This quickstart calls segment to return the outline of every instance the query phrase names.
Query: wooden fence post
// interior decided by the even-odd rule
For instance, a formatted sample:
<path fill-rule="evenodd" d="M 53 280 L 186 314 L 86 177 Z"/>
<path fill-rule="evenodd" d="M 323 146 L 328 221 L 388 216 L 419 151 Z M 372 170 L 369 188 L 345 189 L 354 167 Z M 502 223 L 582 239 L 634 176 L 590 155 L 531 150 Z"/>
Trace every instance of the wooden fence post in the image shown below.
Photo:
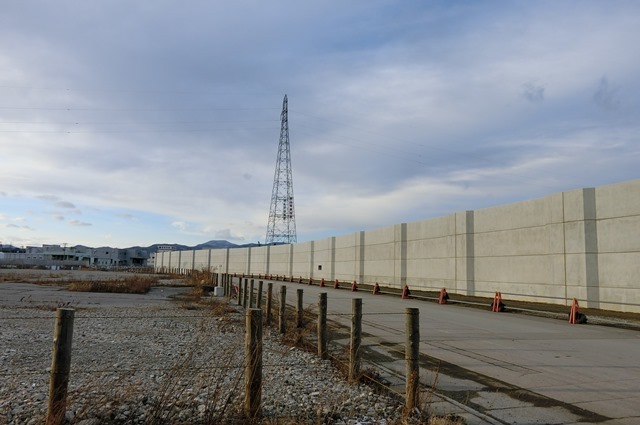
<path fill-rule="evenodd" d="M 243 293 L 242 306 L 245 308 L 247 308 L 248 295 L 248 278 L 244 278 L 243 287 Z"/>
<path fill-rule="evenodd" d="M 261 399 L 262 389 L 262 310 L 249 308 L 246 312 L 246 330 L 245 353 L 246 362 L 245 371 L 245 398 L 244 405 L 246 417 L 251 419 L 258 418 L 262 415 Z"/>
<path fill-rule="evenodd" d="M 255 298 L 254 293 L 254 279 L 251 279 L 250 281 L 249 292 L 249 296 L 248 307 L 250 308 L 254 308 L 255 306 L 255 301 L 254 303 Z"/>
<path fill-rule="evenodd" d="M 271 326 L 272 308 L 272 300 L 273 284 L 272 282 L 268 282 L 267 286 L 266 307 L 266 322 L 267 326 Z"/>
<path fill-rule="evenodd" d="M 317 329 L 318 351 L 318 356 L 325 361 L 328 357 L 327 328 L 327 293 L 319 293 L 319 303 L 318 318 Z"/>
<path fill-rule="evenodd" d="M 65 419 L 67 394 L 71 361 L 71 354 L 73 333 L 74 309 L 58 308 L 56 312 L 56 319 L 54 333 L 52 363 L 50 378 L 48 408 L 46 421 L 46 425 L 58 425 L 63 423 Z"/>
<path fill-rule="evenodd" d="M 279 317 L 279 331 L 281 334 L 285 334 L 286 330 L 285 314 L 286 310 L 286 286 L 280 286 L 280 294 Z"/>
<path fill-rule="evenodd" d="M 257 300 L 256 304 L 256 308 L 261 309 L 262 309 L 262 302 L 263 294 L 262 296 L 263 290 L 263 281 L 261 280 L 259 280 L 258 285 Z"/>
<path fill-rule="evenodd" d="M 352 300 L 352 317 L 351 326 L 350 349 L 349 376 L 349 380 L 354 381 L 359 380 L 360 370 L 360 357 L 362 314 L 362 299 L 358 298 Z"/>
<path fill-rule="evenodd" d="M 242 279 L 243 278 L 239 277 L 238 284 L 237 303 L 238 307 L 242 305 L 243 294 L 242 285 Z"/>
<path fill-rule="evenodd" d="M 302 328 L 303 326 L 303 289 L 297 289 L 297 301 L 296 314 L 297 312 L 296 319 L 296 327 L 298 328 Z"/>
<path fill-rule="evenodd" d="M 406 368 L 406 411 L 408 412 L 419 406 L 419 346 L 420 342 L 419 321 L 419 309 L 415 308 L 406 308 L 406 346 L 405 350 Z"/>

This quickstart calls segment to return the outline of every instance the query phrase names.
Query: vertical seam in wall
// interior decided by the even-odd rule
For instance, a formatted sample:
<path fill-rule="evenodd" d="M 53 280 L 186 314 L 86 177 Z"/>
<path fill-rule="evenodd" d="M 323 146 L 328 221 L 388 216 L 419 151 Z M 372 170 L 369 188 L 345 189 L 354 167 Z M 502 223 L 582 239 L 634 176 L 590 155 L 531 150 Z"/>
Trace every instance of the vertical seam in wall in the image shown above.
<path fill-rule="evenodd" d="M 362 283 L 364 278 L 364 268 L 365 262 L 364 264 L 365 256 L 365 232 L 361 230 L 360 235 L 360 239 L 359 244 L 360 242 L 359 254 L 360 258 L 359 259 L 359 271 L 358 282 Z"/>
<path fill-rule="evenodd" d="M 315 268 L 314 259 L 314 250 L 315 252 L 314 246 L 314 242 L 316 241 L 311 241 L 310 244 L 310 257 L 309 261 L 310 265 L 309 276 L 311 278 L 313 278 L 314 274 L 314 266 Z"/>
<path fill-rule="evenodd" d="M 595 193 L 595 188 L 585 188 L 583 191 L 584 231 L 585 250 L 585 267 L 586 279 L 587 305 L 590 308 L 600 308 L 600 295 L 598 241 L 597 226 L 597 209 Z"/>
<path fill-rule="evenodd" d="M 401 258 L 400 267 L 400 285 L 401 289 L 407 282 L 407 223 L 401 223 L 401 250 L 400 254 Z"/>
<path fill-rule="evenodd" d="M 226 248 L 225 259 L 225 273 L 229 273 L 229 260 L 230 248 Z"/>
<path fill-rule="evenodd" d="M 335 278 L 335 263 L 336 259 L 335 250 L 335 243 L 336 239 L 335 237 L 331 237 L 331 242 L 330 247 L 331 245 L 330 263 L 331 261 L 330 268 L 330 280 L 334 280 Z"/>
<path fill-rule="evenodd" d="M 193 250 L 192 253 L 192 259 L 191 270 L 194 271 L 195 269 L 195 260 L 196 250 Z"/>
<path fill-rule="evenodd" d="M 247 274 L 251 274 L 251 261 L 252 247 L 248 247 L 247 260 L 246 268 L 246 272 Z"/>
<path fill-rule="evenodd" d="M 566 236 L 566 226 L 565 203 L 565 192 L 561 192 L 562 206 L 562 219 L 563 241 L 563 258 L 564 280 L 565 305 L 568 305 L 568 293 L 567 270 L 567 259 Z"/>
<path fill-rule="evenodd" d="M 289 276 L 293 276 L 293 244 L 290 244 L 289 247 Z"/>
<path fill-rule="evenodd" d="M 475 296 L 475 236 L 474 215 L 474 211 L 472 210 L 466 212 L 466 271 L 467 295 Z"/>
<path fill-rule="evenodd" d="M 458 273 L 457 275 L 458 267 L 458 263 L 457 238 L 458 234 L 457 233 L 457 218 L 458 214 L 454 212 L 453 217 L 454 215 L 454 227 L 453 231 L 454 243 L 454 256 L 453 254 L 454 262 L 454 278 L 453 285 L 454 283 L 454 288 L 457 292 L 458 288 Z"/>
<path fill-rule="evenodd" d="M 212 249 L 209 249 L 208 252 L 208 257 L 207 270 L 210 271 L 211 271 L 211 265 Z"/>
<path fill-rule="evenodd" d="M 266 257 L 266 267 L 265 274 L 269 274 L 270 272 L 270 252 L 271 246 L 269 245 L 267 245 L 266 250 L 267 248 Z"/>

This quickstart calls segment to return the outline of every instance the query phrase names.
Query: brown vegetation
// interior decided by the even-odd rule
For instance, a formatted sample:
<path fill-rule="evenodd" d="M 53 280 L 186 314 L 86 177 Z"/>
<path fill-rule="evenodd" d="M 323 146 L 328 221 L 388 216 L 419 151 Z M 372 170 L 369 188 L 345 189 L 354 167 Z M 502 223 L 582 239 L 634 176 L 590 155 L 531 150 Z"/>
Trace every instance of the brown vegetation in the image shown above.
<path fill-rule="evenodd" d="M 113 280 L 92 280 L 86 281 L 80 280 L 67 282 L 67 290 L 79 292 L 91 292 L 114 293 L 141 294 L 147 293 L 158 281 L 158 277 L 134 275 L 128 278 Z"/>

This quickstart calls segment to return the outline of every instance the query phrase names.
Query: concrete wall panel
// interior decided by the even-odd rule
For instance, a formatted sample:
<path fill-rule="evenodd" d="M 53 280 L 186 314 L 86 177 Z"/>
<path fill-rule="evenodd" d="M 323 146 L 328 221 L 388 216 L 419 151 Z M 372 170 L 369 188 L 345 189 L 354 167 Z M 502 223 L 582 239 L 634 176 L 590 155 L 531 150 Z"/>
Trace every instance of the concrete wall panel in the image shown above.
<path fill-rule="evenodd" d="M 313 242 L 306 242 L 293 245 L 292 275 L 296 278 L 301 276 L 301 277 L 309 278 L 311 269 L 310 265 L 313 261 L 313 252 L 312 248 Z"/>
<path fill-rule="evenodd" d="M 636 180 L 609 185 L 596 188 L 596 197 L 597 215 L 599 219 L 603 219 L 619 217 L 636 216 L 640 215 L 640 179 Z"/>
<path fill-rule="evenodd" d="M 640 215 L 636 215 L 613 219 L 598 220 L 597 225 L 597 233 L 598 251 L 601 253 L 613 253 L 640 252 Z"/>
<path fill-rule="evenodd" d="M 270 247 L 270 267 L 269 274 L 277 275 L 282 276 L 282 275 L 289 276 L 291 275 L 290 270 L 290 245 L 277 245 Z"/>

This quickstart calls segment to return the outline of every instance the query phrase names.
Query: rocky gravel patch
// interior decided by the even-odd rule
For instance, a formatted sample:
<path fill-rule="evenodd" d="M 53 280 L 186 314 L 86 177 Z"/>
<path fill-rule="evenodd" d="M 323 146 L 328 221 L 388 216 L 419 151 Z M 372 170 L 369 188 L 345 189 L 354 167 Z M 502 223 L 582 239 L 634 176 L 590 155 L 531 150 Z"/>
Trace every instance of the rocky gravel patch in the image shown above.
<path fill-rule="evenodd" d="M 86 425 L 109 424 L 206 424 L 247 423 L 242 417 L 244 394 L 244 316 L 240 310 L 228 309 L 221 313 L 210 307 L 187 309 L 175 302 L 164 305 L 130 308 L 79 309 L 75 313 L 71 371 L 66 423 Z M 264 328 L 262 404 L 265 424 L 391 424 L 399 421 L 402 403 L 363 384 L 349 384 L 331 364 L 309 353 L 287 346 L 276 332 Z M 0 424 L 40 424 L 46 414 L 55 312 L 31 306 L 2 308 L 0 312 Z"/>

